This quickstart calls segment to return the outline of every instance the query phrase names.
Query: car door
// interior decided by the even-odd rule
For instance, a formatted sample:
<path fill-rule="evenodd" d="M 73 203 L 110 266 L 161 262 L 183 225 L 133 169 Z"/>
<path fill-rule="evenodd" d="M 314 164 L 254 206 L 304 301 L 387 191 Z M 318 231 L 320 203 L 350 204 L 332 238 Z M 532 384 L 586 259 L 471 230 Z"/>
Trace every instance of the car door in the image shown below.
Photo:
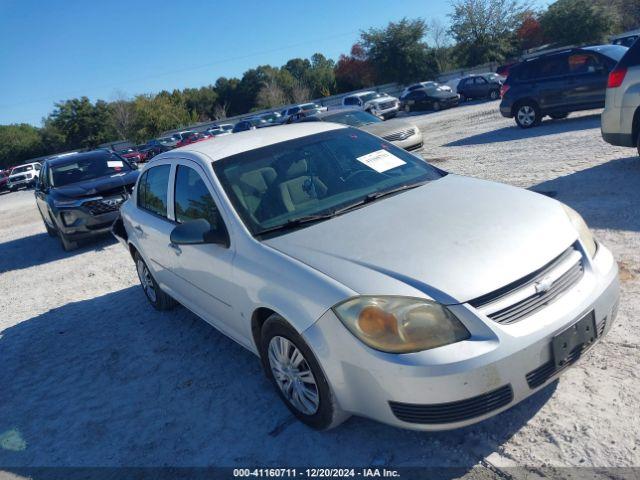
<path fill-rule="evenodd" d="M 168 160 L 156 163 L 144 170 L 138 182 L 136 192 L 136 208 L 131 210 L 130 220 L 132 231 L 127 233 L 133 236 L 134 242 L 147 265 L 151 270 L 156 280 L 167 293 L 172 294 L 173 284 L 168 262 L 169 243 L 170 233 L 176 224 L 169 218 L 169 180 L 172 167 Z"/>
<path fill-rule="evenodd" d="M 50 214 L 46 196 L 49 190 L 49 185 L 47 177 L 48 175 L 48 165 L 46 164 L 41 168 L 36 187 L 35 192 L 36 204 L 40 212 L 44 222 L 48 224 L 50 228 L 55 228 L 56 226 Z"/>
<path fill-rule="evenodd" d="M 179 299 L 198 315 L 229 336 L 244 344 L 249 344 L 248 331 L 235 314 L 231 300 L 234 296 L 233 270 L 234 246 L 231 241 L 230 245 L 211 244 L 173 245 L 169 253 L 172 272 L 176 278 L 175 288 Z M 176 224 L 202 219 L 208 220 L 212 227 L 228 234 L 224 219 L 218 207 L 219 198 L 202 168 L 195 162 L 180 159 L 177 164 L 173 177 L 173 208 Z"/>
<path fill-rule="evenodd" d="M 487 97 L 489 94 L 489 82 L 485 78 L 481 77 L 475 77 L 474 82 L 474 96 L 478 98 L 483 97 Z"/>
<path fill-rule="evenodd" d="M 556 54 L 541 59 L 530 66 L 529 71 L 532 82 L 530 92 L 531 96 L 536 100 L 543 111 L 561 110 L 567 108 L 568 102 L 568 71 L 567 54 Z"/>
<path fill-rule="evenodd" d="M 569 77 L 568 102 L 577 108 L 587 108 L 604 106 L 606 88 L 609 70 L 603 57 L 597 53 L 581 51 L 571 54 L 568 58 Z"/>

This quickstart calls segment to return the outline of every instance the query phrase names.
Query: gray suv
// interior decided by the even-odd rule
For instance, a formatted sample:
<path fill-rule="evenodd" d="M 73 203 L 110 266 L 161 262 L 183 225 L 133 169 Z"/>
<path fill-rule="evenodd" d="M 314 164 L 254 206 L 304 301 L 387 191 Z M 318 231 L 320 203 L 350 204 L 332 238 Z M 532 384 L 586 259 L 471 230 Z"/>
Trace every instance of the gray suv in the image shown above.
<path fill-rule="evenodd" d="M 601 117 L 601 130 L 603 139 L 608 143 L 619 146 L 637 147 L 640 154 L 640 42 L 636 41 L 611 72 L 609 76 L 606 94 L 605 108 Z"/>

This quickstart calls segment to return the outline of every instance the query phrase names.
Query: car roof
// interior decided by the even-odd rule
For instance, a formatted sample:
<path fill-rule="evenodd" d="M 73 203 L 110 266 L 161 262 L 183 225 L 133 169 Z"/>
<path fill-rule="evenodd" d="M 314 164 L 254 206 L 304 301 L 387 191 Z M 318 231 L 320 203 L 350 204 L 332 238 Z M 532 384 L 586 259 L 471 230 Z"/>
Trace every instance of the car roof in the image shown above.
<path fill-rule="evenodd" d="M 347 97 L 344 98 L 353 97 L 357 97 L 373 93 L 377 93 L 379 92 L 371 91 L 363 91 L 365 92 L 360 92 L 350 95 Z"/>
<path fill-rule="evenodd" d="M 237 154 L 275 144 L 315 134 L 347 127 L 332 123 L 318 122 L 303 122 L 287 125 L 281 125 L 235 133 L 231 135 L 218 137 L 182 147 L 153 158 L 159 160 L 172 156 L 173 152 L 190 152 L 206 155 L 210 160 L 215 161 Z"/>
<path fill-rule="evenodd" d="M 47 164 L 54 166 L 60 164 L 66 163 L 75 159 L 96 158 L 103 158 L 109 154 L 113 154 L 116 153 L 109 150 L 104 149 L 102 150 L 95 150 L 87 152 L 77 152 L 58 156 L 50 157 L 45 160 Z"/>

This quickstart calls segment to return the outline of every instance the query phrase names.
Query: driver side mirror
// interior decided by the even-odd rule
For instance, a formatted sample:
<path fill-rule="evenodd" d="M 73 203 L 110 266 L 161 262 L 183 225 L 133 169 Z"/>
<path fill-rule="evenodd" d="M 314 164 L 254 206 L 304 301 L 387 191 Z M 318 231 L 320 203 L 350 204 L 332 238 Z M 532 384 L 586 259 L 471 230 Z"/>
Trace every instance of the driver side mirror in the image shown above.
<path fill-rule="evenodd" d="M 213 229 L 208 221 L 204 219 L 197 219 L 177 225 L 171 232 L 170 237 L 170 242 L 177 245 L 217 244 L 228 248 L 230 244 L 228 233 L 224 227 L 220 229 Z"/>

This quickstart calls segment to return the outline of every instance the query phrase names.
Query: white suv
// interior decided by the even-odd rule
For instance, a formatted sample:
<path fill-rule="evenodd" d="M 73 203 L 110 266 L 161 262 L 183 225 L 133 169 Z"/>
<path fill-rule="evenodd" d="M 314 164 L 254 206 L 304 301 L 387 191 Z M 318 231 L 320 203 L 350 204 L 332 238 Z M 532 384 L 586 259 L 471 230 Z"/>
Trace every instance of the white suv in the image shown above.
<path fill-rule="evenodd" d="M 13 168 L 7 182 L 7 187 L 11 192 L 23 187 L 27 188 L 35 185 L 38 176 L 41 168 L 41 164 L 37 162 L 20 165 Z"/>
<path fill-rule="evenodd" d="M 399 108 L 399 102 L 398 98 L 389 95 L 385 93 L 381 93 L 373 91 L 366 91 L 343 97 L 343 106 L 358 107 L 381 118 L 386 119 L 391 118 L 396 116 Z"/>
<path fill-rule="evenodd" d="M 640 155 L 640 97 L 638 93 L 640 89 L 640 41 L 637 42 L 627 51 L 609 75 L 606 93 L 605 108 L 601 116 L 601 132 L 604 140 L 612 145 L 631 147 L 637 147 Z"/>

